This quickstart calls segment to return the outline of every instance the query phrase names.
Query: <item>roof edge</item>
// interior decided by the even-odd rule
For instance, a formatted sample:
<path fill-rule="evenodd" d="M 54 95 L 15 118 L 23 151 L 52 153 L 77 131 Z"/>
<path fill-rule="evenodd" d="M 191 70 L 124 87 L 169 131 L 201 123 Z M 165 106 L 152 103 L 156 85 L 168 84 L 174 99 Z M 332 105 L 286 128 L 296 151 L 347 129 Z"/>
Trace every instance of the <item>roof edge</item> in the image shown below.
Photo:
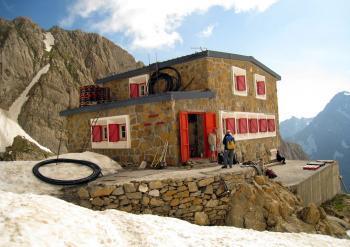
<path fill-rule="evenodd" d="M 115 74 L 98 79 L 96 81 L 97 84 L 101 84 L 106 83 L 113 80 L 122 79 L 148 73 L 155 70 L 160 67 L 172 66 L 173 65 L 190 61 L 197 59 L 208 57 L 229 59 L 236 60 L 247 61 L 251 62 L 264 70 L 268 73 L 275 77 L 277 80 L 281 80 L 281 76 L 259 61 L 252 56 L 248 56 L 223 52 L 208 50 L 200 52 L 180 57 L 168 60 L 162 62 L 154 63 L 144 67 L 120 73 Z"/>

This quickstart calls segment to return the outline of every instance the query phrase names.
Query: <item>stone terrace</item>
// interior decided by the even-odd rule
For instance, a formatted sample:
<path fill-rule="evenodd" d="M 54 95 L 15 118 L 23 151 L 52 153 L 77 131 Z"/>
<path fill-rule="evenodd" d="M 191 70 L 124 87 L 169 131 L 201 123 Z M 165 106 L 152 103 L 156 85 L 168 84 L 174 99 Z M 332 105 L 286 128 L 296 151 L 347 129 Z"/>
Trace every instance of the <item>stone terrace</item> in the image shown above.
<path fill-rule="evenodd" d="M 119 173 L 99 178 L 85 186 L 65 189 L 65 199 L 86 207 L 97 210 L 116 209 L 139 214 L 153 214 L 178 218 L 202 225 L 224 225 L 229 208 L 230 195 L 244 182 L 257 182 L 255 169 L 248 167 L 243 168 L 237 165 L 230 169 L 223 169 L 215 164 L 208 167 L 193 169 L 169 168 L 162 170 L 138 170 L 134 171 L 126 170 Z M 331 198 L 340 191 L 338 175 L 339 175 L 338 164 L 335 162 L 327 165 L 316 171 L 305 171 L 301 169 L 308 161 L 287 161 L 287 165 L 278 165 L 271 168 L 278 174 L 277 181 L 288 187 L 303 199 L 305 203 L 312 202 L 319 203 Z M 227 188 L 232 193 L 226 192 Z M 291 184 L 291 180 L 296 182 Z"/>

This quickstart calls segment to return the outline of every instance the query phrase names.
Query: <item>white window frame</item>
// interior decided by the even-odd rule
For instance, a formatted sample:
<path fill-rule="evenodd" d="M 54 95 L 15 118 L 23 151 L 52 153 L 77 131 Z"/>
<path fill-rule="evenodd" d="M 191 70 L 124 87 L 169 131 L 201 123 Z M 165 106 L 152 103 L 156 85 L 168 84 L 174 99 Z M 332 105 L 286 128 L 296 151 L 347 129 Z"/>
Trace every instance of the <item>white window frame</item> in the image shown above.
<path fill-rule="evenodd" d="M 275 137 L 276 135 L 276 131 L 277 127 L 276 122 L 276 118 L 274 114 L 257 113 L 251 112 L 239 112 L 223 111 L 219 111 L 219 127 L 221 138 L 222 139 L 225 134 L 224 132 L 225 128 L 225 119 L 228 118 L 235 118 L 235 122 L 236 132 L 234 135 L 235 140 L 239 141 L 240 140 L 258 139 L 260 138 Z M 275 131 L 273 132 L 259 132 L 259 128 L 257 133 L 250 133 L 249 130 L 249 118 L 255 118 L 259 120 L 260 119 L 274 119 L 275 123 Z M 241 118 L 247 118 L 247 121 L 248 133 L 240 134 L 238 132 L 239 125 L 238 124 L 238 119 Z M 259 126 L 259 121 L 258 124 Z"/>
<path fill-rule="evenodd" d="M 247 96 L 248 94 L 248 86 L 247 75 L 246 70 L 238 67 L 232 66 L 232 91 L 233 95 L 243 96 Z M 236 90 L 236 76 L 245 76 L 246 91 L 240 91 Z"/>
<path fill-rule="evenodd" d="M 266 100 L 267 91 L 267 87 L 266 83 L 265 76 L 260 75 L 258 74 L 254 74 L 254 84 L 256 97 L 257 99 Z M 264 81 L 265 90 L 265 94 L 263 95 L 259 95 L 258 92 L 257 82 L 260 81 Z"/>
<path fill-rule="evenodd" d="M 145 86 L 145 90 L 143 95 L 141 95 L 141 89 L 139 86 L 139 97 L 147 96 L 148 94 L 148 89 L 147 91 L 148 85 L 149 76 L 148 74 L 144 74 L 142 75 L 141 75 L 129 78 L 129 97 L 130 95 L 130 84 L 137 84 L 139 85 L 144 84 Z"/>
<path fill-rule="evenodd" d="M 101 142 L 93 142 L 92 134 L 91 137 L 91 145 L 92 149 L 126 149 L 131 148 L 131 144 L 130 123 L 130 119 L 129 115 L 118 115 L 120 116 L 115 116 L 100 118 L 96 118 L 90 119 L 90 123 L 92 127 L 92 125 L 96 125 L 107 126 L 107 140 L 103 140 L 103 137 Z M 114 124 L 125 125 L 126 127 L 126 139 L 123 140 L 120 134 L 120 140 L 117 142 L 108 142 L 109 134 L 108 124 Z M 121 131 L 121 128 L 118 130 Z"/>

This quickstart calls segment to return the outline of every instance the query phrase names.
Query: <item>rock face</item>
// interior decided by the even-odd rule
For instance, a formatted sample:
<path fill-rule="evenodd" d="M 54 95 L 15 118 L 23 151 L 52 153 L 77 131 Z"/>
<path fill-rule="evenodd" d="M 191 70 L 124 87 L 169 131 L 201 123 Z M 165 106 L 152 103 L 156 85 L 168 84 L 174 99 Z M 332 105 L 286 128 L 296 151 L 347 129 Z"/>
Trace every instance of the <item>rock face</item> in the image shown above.
<path fill-rule="evenodd" d="M 323 209 L 318 207 L 314 204 L 310 204 L 303 208 L 300 200 L 293 194 L 284 187 L 277 183 L 270 181 L 265 177 L 257 176 L 252 183 L 241 183 L 231 195 L 230 200 L 230 209 L 227 215 L 226 221 L 227 225 L 258 230 L 264 230 L 284 232 L 301 232 L 326 234 L 338 237 L 346 237 L 345 231 L 347 227 L 342 226 L 338 221 L 327 217 Z"/>
<path fill-rule="evenodd" d="M 39 148 L 38 146 L 24 138 L 20 136 L 16 136 L 14 139 L 12 146 L 6 148 L 6 151 L 3 156 L 3 160 L 7 161 L 22 160 L 39 160 L 48 158 L 48 157 L 54 155 Z"/>
<path fill-rule="evenodd" d="M 50 64 L 49 72 L 41 76 L 39 80 L 28 93 L 29 98 L 22 108 L 18 120 L 24 130 L 41 144 L 55 151 L 58 147 L 61 129 L 65 129 L 65 119 L 57 115 L 64 109 L 77 107 L 79 103 L 79 86 L 93 84 L 94 80 L 111 72 L 121 72 L 142 66 L 130 54 L 105 38 L 93 33 L 85 33 L 81 31 L 68 31 L 55 27 L 47 31 L 54 36 L 54 44 L 50 52 L 45 49 L 44 39 L 46 31 L 41 28 L 30 20 L 25 18 L 17 18 L 12 21 L 8 21 L 0 18 L 0 52 L 1 56 L 0 67 L 1 74 L 0 81 L 0 108 L 8 110 L 17 97 L 22 93 L 39 70 L 46 65 Z M 62 132 L 62 151 L 66 151 L 66 133 Z"/>
<path fill-rule="evenodd" d="M 281 144 L 279 148 L 279 149 L 281 153 L 286 159 L 293 160 L 309 160 L 309 159 L 308 155 L 304 152 L 303 148 L 298 144 L 284 141 L 285 140 L 279 139 L 281 140 Z"/>

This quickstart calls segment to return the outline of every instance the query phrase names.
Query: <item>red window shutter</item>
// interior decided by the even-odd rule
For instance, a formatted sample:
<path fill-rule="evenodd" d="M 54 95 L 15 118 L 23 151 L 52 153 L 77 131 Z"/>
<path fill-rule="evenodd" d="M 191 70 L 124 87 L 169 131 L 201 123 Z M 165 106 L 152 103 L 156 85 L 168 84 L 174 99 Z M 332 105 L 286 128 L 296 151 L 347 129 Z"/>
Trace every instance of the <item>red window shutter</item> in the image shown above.
<path fill-rule="evenodd" d="M 135 98 L 139 97 L 139 85 L 135 83 L 131 83 L 133 84 L 130 84 L 130 98 Z"/>
<path fill-rule="evenodd" d="M 239 120 L 238 118 L 239 127 L 239 131 L 237 131 L 241 134 L 244 134 L 248 132 L 247 123 L 247 118 L 240 118 Z"/>
<path fill-rule="evenodd" d="M 260 95 L 265 95 L 265 82 L 263 81 L 258 81 L 256 82 L 257 84 L 257 94 Z"/>
<path fill-rule="evenodd" d="M 269 119 L 267 120 L 268 124 L 268 131 L 270 132 L 274 132 L 275 130 L 275 120 L 273 119 Z"/>
<path fill-rule="evenodd" d="M 92 125 L 92 141 L 95 142 L 101 142 L 102 140 L 102 126 L 98 125 L 94 125 L 93 127 Z"/>
<path fill-rule="evenodd" d="M 190 157 L 189 148 L 189 144 L 188 125 L 188 113 L 186 112 L 180 112 L 179 116 L 180 130 L 180 140 L 181 156 L 181 160 L 182 162 L 186 162 Z"/>
<path fill-rule="evenodd" d="M 226 123 L 226 131 L 229 130 L 233 133 L 235 134 L 236 133 L 235 126 L 235 118 L 229 118 L 225 119 Z"/>
<path fill-rule="evenodd" d="M 239 75 L 241 76 L 236 76 L 236 89 L 239 91 L 245 91 L 246 89 L 246 85 L 245 76 L 243 75 Z"/>
<path fill-rule="evenodd" d="M 119 124 L 110 124 L 108 125 L 109 133 L 109 142 L 118 142 L 120 140 L 119 131 Z"/>
<path fill-rule="evenodd" d="M 259 119 L 259 132 L 267 132 L 267 120 L 265 119 Z"/>
<path fill-rule="evenodd" d="M 258 123 L 257 119 L 249 119 L 249 132 L 252 133 L 257 133 L 258 131 Z"/>

